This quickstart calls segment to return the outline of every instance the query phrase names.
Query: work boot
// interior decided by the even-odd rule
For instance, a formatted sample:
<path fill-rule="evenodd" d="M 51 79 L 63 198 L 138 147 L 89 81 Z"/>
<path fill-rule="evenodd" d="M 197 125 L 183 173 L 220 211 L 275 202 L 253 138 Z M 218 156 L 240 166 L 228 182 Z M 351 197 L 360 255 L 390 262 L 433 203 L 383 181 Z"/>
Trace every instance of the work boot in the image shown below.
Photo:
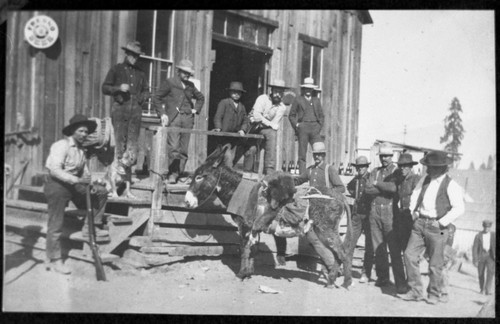
<path fill-rule="evenodd" d="M 367 283 L 369 280 L 365 273 L 364 272 L 361 276 L 360 280 L 359 278 L 359 283 Z"/>
<path fill-rule="evenodd" d="M 448 294 L 442 294 L 439 299 L 439 302 L 444 303 L 448 303 L 449 299 Z"/>
<path fill-rule="evenodd" d="M 58 273 L 62 274 L 67 275 L 71 274 L 71 270 L 63 263 L 62 259 L 58 259 L 56 260 L 52 260 L 50 263 L 50 269 Z"/>
<path fill-rule="evenodd" d="M 414 291 L 410 291 L 405 294 L 398 296 L 400 298 L 406 301 L 420 301 L 424 300 L 424 297 L 413 292 Z"/>
<path fill-rule="evenodd" d="M 105 230 L 95 227 L 95 233 L 96 237 L 105 237 L 109 236 L 109 232 L 106 230 Z M 85 225 L 82 229 L 82 236 L 85 237 L 89 237 L 89 231 L 88 226 Z"/>
<path fill-rule="evenodd" d="M 426 301 L 429 304 L 434 305 L 438 303 L 439 299 L 439 298 L 433 295 L 429 295 Z"/>

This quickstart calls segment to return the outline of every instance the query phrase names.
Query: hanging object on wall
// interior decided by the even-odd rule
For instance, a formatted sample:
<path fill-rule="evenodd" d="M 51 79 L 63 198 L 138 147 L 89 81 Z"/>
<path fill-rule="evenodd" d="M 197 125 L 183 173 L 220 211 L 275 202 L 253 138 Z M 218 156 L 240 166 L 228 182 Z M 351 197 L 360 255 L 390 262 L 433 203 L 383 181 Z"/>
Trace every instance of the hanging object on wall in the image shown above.
<path fill-rule="evenodd" d="M 24 30 L 25 40 L 32 46 L 36 48 L 41 49 L 47 48 L 53 45 L 56 41 L 58 37 L 58 27 L 55 21 L 50 17 L 44 15 L 40 15 L 31 18 L 26 24 Z"/>

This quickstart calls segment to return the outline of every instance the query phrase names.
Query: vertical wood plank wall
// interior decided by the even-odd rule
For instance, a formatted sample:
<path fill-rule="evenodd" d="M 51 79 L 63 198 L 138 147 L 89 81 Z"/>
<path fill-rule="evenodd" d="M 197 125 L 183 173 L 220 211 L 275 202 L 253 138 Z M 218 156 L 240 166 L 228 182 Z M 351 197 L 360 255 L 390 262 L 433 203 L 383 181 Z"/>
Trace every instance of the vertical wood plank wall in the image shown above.
<path fill-rule="evenodd" d="M 26 22 L 33 16 L 33 12 L 23 11 L 9 12 L 7 32 L 11 41 L 7 56 L 7 70 L 5 122 L 5 132 L 16 130 L 16 113 L 22 114 L 26 120 L 26 127 L 36 126 L 40 129 L 41 143 L 32 145 L 24 145 L 22 154 L 6 146 L 6 163 L 12 164 L 15 169 L 21 159 L 31 159 L 25 180 L 43 170 L 43 166 L 51 144 L 56 140 L 62 138 L 61 129 L 75 113 L 79 112 L 102 118 L 110 115 L 111 98 L 101 94 L 101 85 L 109 68 L 123 59 L 122 47 L 129 40 L 135 38 L 136 11 L 47 11 L 38 13 L 50 15 L 58 24 L 60 33 L 58 43 L 47 50 L 36 50 L 23 40 L 23 32 Z M 354 11 L 324 10 L 244 10 L 249 13 L 279 22 L 272 36 L 273 54 L 270 59 L 270 80 L 282 79 L 294 94 L 300 94 L 300 64 L 301 42 L 298 38 L 299 33 L 328 42 L 323 52 L 323 66 L 321 99 L 325 114 L 325 127 L 323 131 L 328 151 L 328 160 L 337 164 L 344 159 L 344 151 L 348 151 L 350 162 L 356 157 L 359 105 L 359 77 L 360 69 L 362 25 Z M 175 16 L 173 61 L 174 65 L 184 58 L 190 59 L 195 65 L 195 78 L 200 80 L 201 90 L 205 96 L 205 104 L 200 114 L 195 119 L 195 128 L 207 130 L 208 124 L 208 115 L 210 80 L 213 11 L 207 10 L 174 11 Z M 281 169 L 282 161 L 297 160 L 295 136 L 286 115 L 283 121 L 280 137 L 283 142 L 279 143 L 277 167 Z M 203 136 L 192 136 L 189 149 L 190 158 L 186 169 L 191 170 L 198 166 L 206 157 L 207 138 Z"/>

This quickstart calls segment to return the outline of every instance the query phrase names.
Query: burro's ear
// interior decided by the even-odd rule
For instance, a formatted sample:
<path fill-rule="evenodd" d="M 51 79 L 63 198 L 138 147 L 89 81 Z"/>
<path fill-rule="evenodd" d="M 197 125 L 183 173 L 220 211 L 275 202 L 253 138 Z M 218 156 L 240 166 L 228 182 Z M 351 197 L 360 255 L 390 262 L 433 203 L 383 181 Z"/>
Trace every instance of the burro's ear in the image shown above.
<path fill-rule="evenodd" d="M 224 163 L 225 156 L 225 152 L 229 149 L 231 145 L 229 144 L 227 144 L 221 147 L 218 147 L 219 151 L 218 155 L 216 157 L 215 155 L 213 159 L 211 162 L 213 167 L 215 168 L 219 167 L 221 163 Z"/>

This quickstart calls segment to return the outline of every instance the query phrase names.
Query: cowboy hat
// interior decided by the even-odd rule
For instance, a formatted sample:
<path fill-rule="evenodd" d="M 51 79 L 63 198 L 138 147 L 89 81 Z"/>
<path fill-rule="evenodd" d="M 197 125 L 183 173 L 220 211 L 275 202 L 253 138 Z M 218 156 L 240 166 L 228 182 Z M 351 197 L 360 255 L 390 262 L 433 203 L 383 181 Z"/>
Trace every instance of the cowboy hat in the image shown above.
<path fill-rule="evenodd" d="M 355 163 L 350 164 L 355 167 L 368 166 L 370 163 L 366 157 L 364 156 L 360 156 L 356 158 Z"/>
<path fill-rule="evenodd" d="M 432 151 L 428 153 L 420 160 L 421 165 L 422 164 L 428 166 L 445 166 L 449 165 L 453 163 L 453 160 L 447 156 L 448 155 L 444 152 L 438 151 Z"/>
<path fill-rule="evenodd" d="M 180 61 L 180 62 L 176 67 L 181 70 L 187 72 L 192 75 L 194 75 L 193 63 L 189 60 L 188 59 L 184 59 Z"/>
<path fill-rule="evenodd" d="M 97 124 L 94 120 L 90 120 L 85 116 L 81 114 L 77 114 L 71 118 L 68 125 L 67 126 L 63 128 L 62 133 L 67 136 L 71 136 L 74 132 L 77 129 L 82 126 L 86 126 L 88 128 L 88 132 L 89 134 L 95 131 Z"/>
<path fill-rule="evenodd" d="M 312 146 L 312 153 L 315 154 L 322 153 L 326 153 L 326 148 L 324 142 L 314 142 Z"/>
<path fill-rule="evenodd" d="M 417 162 L 412 160 L 412 155 L 408 153 L 404 153 L 399 156 L 397 163 L 397 164 L 401 166 L 402 165 L 415 165 L 419 163 Z"/>
<path fill-rule="evenodd" d="M 141 51 L 141 46 L 140 42 L 136 41 L 130 41 L 123 47 L 124 46 L 120 47 L 127 52 L 130 52 L 139 55 L 144 55 L 145 53 Z"/>
<path fill-rule="evenodd" d="M 229 88 L 226 90 L 231 90 L 236 91 L 245 92 L 247 91 L 243 89 L 243 86 L 241 82 L 239 82 L 233 81 L 232 83 L 231 81 Z"/>
<path fill-rule="evenodd" d="M 319 88 L 314 84 L 314 79 L 310 77 L 308 77 L 304 79 L 304 84 L 301 85 L 302 88 L 310 88 L 315 89 Z"/>
<path fill-rule="evenodd" d="M 286 88 L 285 83 L 285 81 L 280 79 L 276 80 L 272 81 L 274 82 L 269 82 L 269 86 L 279 88 Z"/>
<path fill-rule="evenodd" d="M 391 145 L 385 143 L 379 146 L 379 155 L 388 155 L 392 156 L 393 154 L 393 150 Z"/>

